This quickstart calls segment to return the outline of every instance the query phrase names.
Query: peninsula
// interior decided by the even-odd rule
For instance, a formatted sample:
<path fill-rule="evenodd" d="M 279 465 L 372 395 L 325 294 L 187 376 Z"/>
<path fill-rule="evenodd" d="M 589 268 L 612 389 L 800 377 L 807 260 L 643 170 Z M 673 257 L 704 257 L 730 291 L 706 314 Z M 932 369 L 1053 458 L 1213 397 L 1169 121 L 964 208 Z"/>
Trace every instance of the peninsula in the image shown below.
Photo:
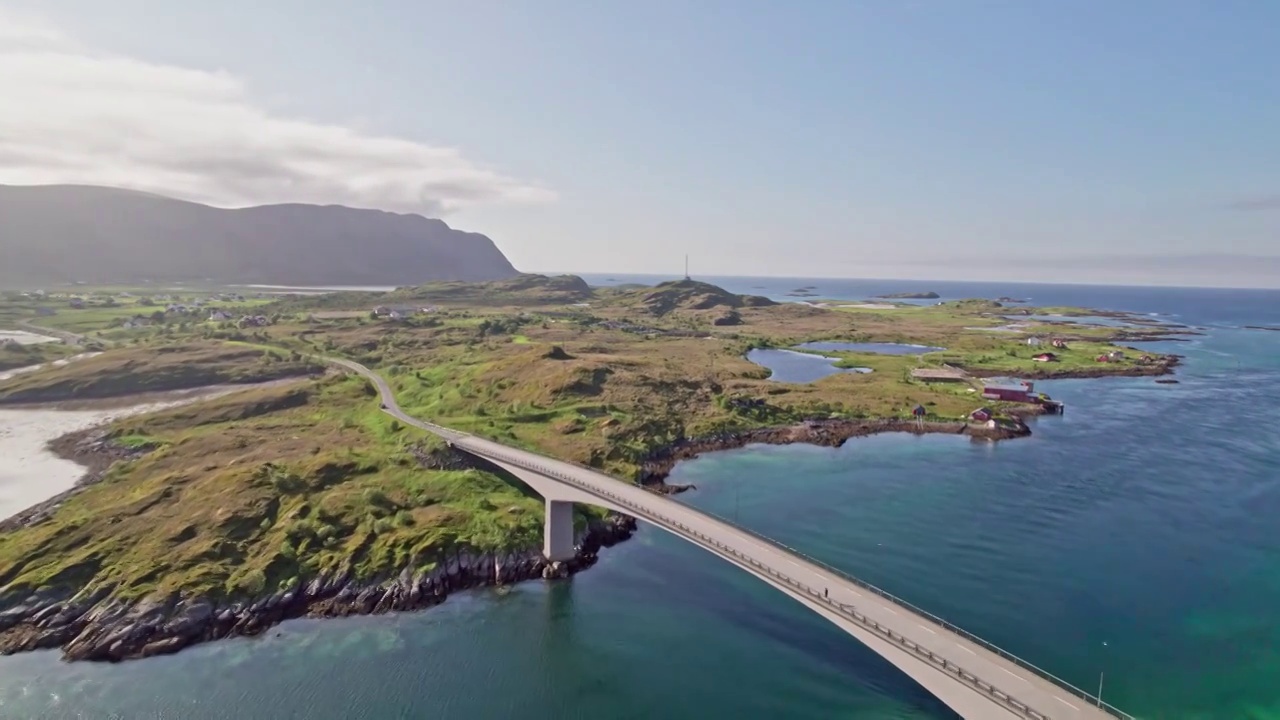
<path fill-rule="evenodd" d="M 376 389 L 364 379 L 331 367 L 325 358 L 351 359 L 379 374 L 408 415 L 584 465 L 658 492 L 679 491 L 663 480 L 678 459 L 753 442 L 838 444 L 857 435 L 889 431 L 962 433 L 994 440 L 1028 433 L 1020 417 L 1040 411 L 1038 405 L 981 398 L 982 376 L 1063 377 L 1169 374 L 1178 360 L 1114 344 L 1114 339 L 1168 335 L 1168 329 L 1027 321 L 1018 333 L 994 332 L 1009 323 L 998 303 L 976 300 L 917 307 L 817 307 L 734 293 L 690 279 L 641 288 L 598 289 L 573 276 L 524 275 L 485 283 L 439 282 L 387 291 L 262 298 L 217 288 L 159 297 L 132 290 L 78 287 L 9 297 L 0 307 L 0 324 L 25 321 L 78 335 L 101 355 L 0 380 L 0 403 L 25 404 L 234 383 L 245 389 L 61 439 L 54 447 L 92 469 L 78 489 L 0 524 L 0 653 L 57 647 L 70 659 L 117 660 L 174 652 L 193 643 L 261 631 L 287 617 L 344 615 L 430 606 L 460 588 L 541 577 L 542 500 L 496 466 L 461 454 L 380 411 Z M 808 384 L 777 381 L 746 356 L 759 348 L 813 352 L 867 372 L 835 372 Z M 630 535 L 634 519 L 586 507 L 576 507 L 577 554 L 568 571 L 589 567 L 600 549 Z M 1052 364 L 1039 362 L 1026 337 L 1050 334 L 1065 341 Z M 877 344 L 942 350 L 906 355 L 866 351 Z"/>

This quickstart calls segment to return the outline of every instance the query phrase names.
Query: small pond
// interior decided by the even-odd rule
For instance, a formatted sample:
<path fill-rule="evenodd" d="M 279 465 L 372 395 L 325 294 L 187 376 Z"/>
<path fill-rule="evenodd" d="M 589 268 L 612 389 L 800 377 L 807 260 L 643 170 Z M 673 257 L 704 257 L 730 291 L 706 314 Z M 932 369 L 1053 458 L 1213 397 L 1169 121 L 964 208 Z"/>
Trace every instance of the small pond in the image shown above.
<path fill-rule="evenodd" d="M 748 360 L 772 371 L 769 380 L 791 383 L 808 383 L 836 373 L 847 372 L 870 373 L 870 368 L 838 368 L 833 366 L 839 359 L 782 349 L 753 349 L 746 354 Z"/>
<path fill-rule="evenodd" d="M 945 350 L 945 348 L 911 344 L 889 343 L 856 343 L 823 341 L 804 343 L 796 347 L 805 349 L 823 351 L 858 352 L 891 355 L 915 355 Z"/>

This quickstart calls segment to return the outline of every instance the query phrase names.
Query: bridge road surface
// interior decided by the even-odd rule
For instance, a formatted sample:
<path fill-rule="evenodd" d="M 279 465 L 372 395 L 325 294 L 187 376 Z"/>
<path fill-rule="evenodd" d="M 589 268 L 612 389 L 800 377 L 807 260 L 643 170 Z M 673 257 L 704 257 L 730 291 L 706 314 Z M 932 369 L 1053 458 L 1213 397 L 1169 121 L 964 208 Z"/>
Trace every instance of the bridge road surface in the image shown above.
<path fill-rule="evenodd" d="M 358 373 L 377 385 L 386 412 L 402 422 L 440 436 L 458 448 L 478 456 L 542 474 L 598 496 L 605 507 L 615 507 L 659 525 L 727 559 L 795 597 L 849 632 L 915 679 L 966 719 L 1041 718 L 1056 720 L 1110 720 L 1132 716 L 1093 704 L 1097 701 L 1059 685 L 907 607 L 766 540 L 678 502 L 589 469 L 445 428 L 407 415 L 399 408 L 391 388 L 380 375 L 355 362 L 334 358 L 324 359 Z M 851 610 L 937 658 L 945 658 L 949 671 L 920 658 L 900 640 L 890 640 L 844 615 Z M 771 576 L 781 575 L 819 594 L 808 601 Z M 997 701 L 1000 694 L 1028 708 L 1026 712 Z M 737 555 L 768 573 L 762 573 L 732 555 Z M 956 667 L 975 680 L 957 677 Z M 967 692 L 952 692 L 947 683 Z M 685 527 L 699 538 L 672 525 Z M 830 609 L 823 593 L 829 593 Z"/>

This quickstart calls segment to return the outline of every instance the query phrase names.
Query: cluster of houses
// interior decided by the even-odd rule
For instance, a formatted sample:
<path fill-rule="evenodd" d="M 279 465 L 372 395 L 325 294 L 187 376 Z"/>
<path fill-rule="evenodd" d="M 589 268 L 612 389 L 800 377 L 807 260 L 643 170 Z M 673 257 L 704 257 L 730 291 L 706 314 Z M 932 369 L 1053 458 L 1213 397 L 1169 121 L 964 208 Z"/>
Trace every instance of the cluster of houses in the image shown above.
<path fill-rule="evenodd" d="M 211 322 L 225 322 L 234 320 L 238 328 L 259 327 L 264 327 L 270 325 L 271 321 L 268 317 L 261 315 L 243 315 L 236 319 L 230 314 L 220 310 L 213 310 L 207 319 Z"/>
<path fill-rule="evenodd" d="M 380 306 L 373 308 L 372 315 L 375 318 L 383 318 L 391 320 L 401 320 L 416 314 L 429 314 L 436 311 L 435 306 L 427 307 L 401 307 Z"/>

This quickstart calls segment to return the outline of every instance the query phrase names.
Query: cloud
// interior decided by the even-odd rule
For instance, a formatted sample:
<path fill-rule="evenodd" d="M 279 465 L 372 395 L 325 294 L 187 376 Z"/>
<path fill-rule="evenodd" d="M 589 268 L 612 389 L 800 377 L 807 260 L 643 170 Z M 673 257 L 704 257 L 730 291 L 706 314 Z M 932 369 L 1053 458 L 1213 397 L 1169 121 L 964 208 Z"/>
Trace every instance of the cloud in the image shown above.
<path fill-rule="evenodd" d="M 1244 211 L 1257 211 L 1280 210 L 1280 195 L 1271 195 L 1243 199 L 1232 202 L 1227 205 L 1228 209 Z"/>
<path fill-rule="evenodd" d="M 488 203 L 536 203 L 554 200 L 554 193 L 538 185 L 518 180 L 468 160 L 459 151 L 399 138 L 379 136 L 337 125 L 283 117 L 255 105 L 242 80 L 227 73 L 178 67 L 96 52 L 47 24 L 0 10 L 0 184 L 77 183 L 123 187 L 175 196 L 225 207 L 285 202 L 337 204 L 437 215 L 465 206 Z"/>

